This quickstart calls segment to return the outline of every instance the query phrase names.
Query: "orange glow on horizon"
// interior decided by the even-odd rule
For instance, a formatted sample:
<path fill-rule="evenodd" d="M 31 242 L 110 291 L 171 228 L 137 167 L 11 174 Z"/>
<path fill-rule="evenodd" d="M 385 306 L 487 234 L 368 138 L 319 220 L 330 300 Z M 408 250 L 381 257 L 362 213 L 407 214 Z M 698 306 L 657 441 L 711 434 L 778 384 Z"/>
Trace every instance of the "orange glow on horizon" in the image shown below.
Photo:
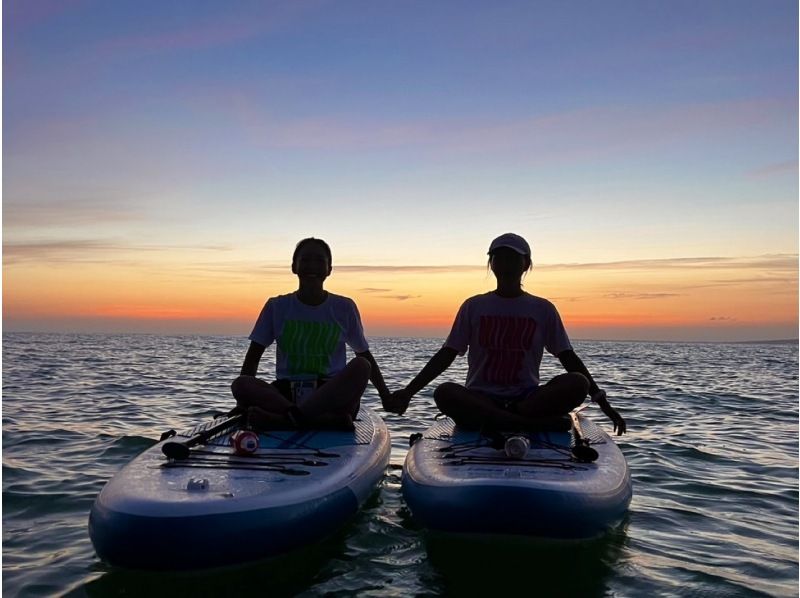
<path fill-rule="evenodd" d="M 7 329 L 50 328 L 103 329 L 103 322 L 114 322 L 114 329 L 192 330 L 200 334 L 206 329 L 234 334 L 248 333 L 267 297 L 293 292 L 298 282 L 288 269 L 263 273 L 220 269 L 222 275 L 191 276 L 187 265 L 158 263 L 110 267 L 106 264 L 50 265 L 7 265 L 4 269 L 4 323 Z M 598 330 L 613 337 L 615 329 L 629 337 L 637 329 L 699 328 L 724 330 L 766 327 L 787 329 L 781 336 L 797 336 L 797 273 L 796 269 L 787 268 L 778 275 L 768 275 L 752 266 L 643 268 L 607 267 L 600 268 L 540 267 L 524 279 L 525 290 L 551 300 L 557 307 L 571 336 Z M 371 269 L 335 272 L 325 285 L 330 292 L 352 297 L 359 307 L 367 334 L 402 336 L 446 336 L 461 303 L 468 297 L 493 290 L 496 282 L 483 265 L 473 269 L 393 271 Z"/>

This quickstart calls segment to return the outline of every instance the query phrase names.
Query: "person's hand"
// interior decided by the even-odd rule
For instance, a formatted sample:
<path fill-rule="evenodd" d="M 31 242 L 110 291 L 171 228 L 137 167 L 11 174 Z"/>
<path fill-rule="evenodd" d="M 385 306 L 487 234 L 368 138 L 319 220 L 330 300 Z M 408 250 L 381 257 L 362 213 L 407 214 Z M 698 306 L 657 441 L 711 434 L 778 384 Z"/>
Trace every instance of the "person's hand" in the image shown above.
<path fill-rule="evenodd" d="M 619 436 L 625 433 L 627 429 L 626 423 L 624 419 L 610 404 L 607 399 L 606 393 L 602 390 L 599 390 L 590 398 L 599 405 L 604 414 L 613 422 L 613 429 Z"/>
<path fill-rule="evenodd" d="M 391 394 L 392 394 L 388 387 L 384 385 L 378 389 L 378 395 L 381 400 L 383 405 L 385 405 L 386 401 L 390 400 Z"/>
<path fill-rule="evenodd" d="M 382 400 L 382 404 L 384 409 L 389 412 L 401 415 L 405 412 L 410 402 L 413 394 L 406 388 L 394 392 L 387 398 Z"/>

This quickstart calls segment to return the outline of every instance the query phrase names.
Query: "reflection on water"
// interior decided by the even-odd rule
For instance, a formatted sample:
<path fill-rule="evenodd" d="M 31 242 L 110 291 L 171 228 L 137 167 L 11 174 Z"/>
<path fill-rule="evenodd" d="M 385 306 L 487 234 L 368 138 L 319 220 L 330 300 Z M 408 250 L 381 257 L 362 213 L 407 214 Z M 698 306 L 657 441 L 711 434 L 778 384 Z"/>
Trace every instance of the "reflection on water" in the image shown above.
<path fill-rule="evenodd" d="M 613 574 L 622 553 L 626 538 L 626 522 L 597 539 L 578 541 L 551 541 L 512 537 L 493 538 L 426 533 L 425 545 L 428 556 L 437 574 L 437 583 L 444 594 L 457 596 L 472 595 L 485 592 L 489 595 L 516 595 L 525 588 L 535 589 L 536 594 L 547 596 L 601 596 L 608 592 L 607 579 Z"/>
<path fill-rule="evenodd" d="M 225 596 L 239 591 L 256 592 L 252 595 L 262 595 L 267 588 L 270 596 L 295 596 L 326 580 L 331 575 L 332 563 L 343 551 L 345 546 L 344 535 L 340 533 L 319 543 L 282 556 L 241 566 L 191 572 L 151 572 L 114 569 L 68 594 L 73 596 L 84 595 L 102 597 L 124 593 L 131 596 L 158 596 L 165 595 L 188 596 Z M 174 543 L 176 552 L 180 550 L 180 542 L 173 539 L 164 539 Z M 243 542 L 258 541 L 253 538 L 242 538 Z"/>

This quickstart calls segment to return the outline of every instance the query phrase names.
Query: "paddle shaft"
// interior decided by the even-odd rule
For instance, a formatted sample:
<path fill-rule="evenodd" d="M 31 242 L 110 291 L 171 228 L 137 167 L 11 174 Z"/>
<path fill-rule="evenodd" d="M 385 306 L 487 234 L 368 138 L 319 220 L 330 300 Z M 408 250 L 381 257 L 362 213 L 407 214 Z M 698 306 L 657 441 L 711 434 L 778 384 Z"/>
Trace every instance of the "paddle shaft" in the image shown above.
<path fill-rule="evenodd" d="M 166 442 L 162 447 L 162 452 L 168 457 L 174 459 L 185 459 L 189 457 L 190 447 L 203 443 L 210 438 L 215 435 L 238 424 L 244 420 L 244 414 L 239 414 L 229 418 L 198 433 L 182 442 L 176 441 Z"/>

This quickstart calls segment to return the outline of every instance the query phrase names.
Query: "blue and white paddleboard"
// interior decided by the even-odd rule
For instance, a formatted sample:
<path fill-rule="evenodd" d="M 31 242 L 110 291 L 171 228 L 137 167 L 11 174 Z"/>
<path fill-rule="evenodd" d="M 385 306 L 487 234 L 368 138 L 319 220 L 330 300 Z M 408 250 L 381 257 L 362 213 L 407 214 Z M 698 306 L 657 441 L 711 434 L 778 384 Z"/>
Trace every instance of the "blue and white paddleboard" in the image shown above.
<path fill-rule="evenodd" d="M 99 558 L 112 565 L 143 569 L 180 569 L 222 566 L 272 556 L 315 541 L 341 528 L 380 483 L 389 460 L 390 436 L 382 418 L 363 406 L 355 423 L 355 432 L 300 430 L 260 433 L 258 450 L 251 456 L 236 456 L 228 440 L 235 429 L 225 430 L 190 450 L 186 459 L 168 459 L 162 452 L 163 444 L 183 441 L 219 425 L 219 420 L 205 423 L 151 447 L 119 471 L 104 487 L 90 510 L 89 533 Z"/>
<path fill-rule="evenodd" d="M 572 431 L 526 433 L 530 447 L 523 458 L 510 458 L 496 440 L 475 431 L 460 429 L 448 418 L 442 419 L 427 430 L 408 452 L 403 469 L 402 489 L 405 500 L 415 519 L 432 530 L 475 534 L 524 535 L 548 538 L 587 538 L 599 535 L 622 520 L 632 497 L 632 484 L 627 462 L 613 440 L 587 417 L 579 415 L 583 437 L 597 453 L 597 460 L 588 463 L 577 461 L 572 454 L 574 443 Z"/>

